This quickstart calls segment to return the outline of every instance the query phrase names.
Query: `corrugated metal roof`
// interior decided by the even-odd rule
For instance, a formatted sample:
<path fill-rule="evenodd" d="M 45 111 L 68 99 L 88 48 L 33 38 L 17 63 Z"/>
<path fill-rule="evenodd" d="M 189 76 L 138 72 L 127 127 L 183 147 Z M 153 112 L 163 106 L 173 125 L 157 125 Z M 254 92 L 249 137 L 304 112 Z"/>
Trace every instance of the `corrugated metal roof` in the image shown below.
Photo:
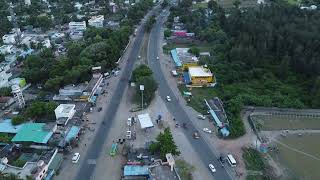
<path fill-rule="evenodd" d="M 172 49 L 174 50 L 171 50 L 171 54 L 174 61 L 177 67 L 181 67 L 182 65 L 182 64 L 178 56 L 176 49 Z"/>
<path fill-rule="evenodd" d="M 124 176 L 134 176 L 149 175 L 148 166 L 131 165 L 126 165 L 125 167 L 124 165 Z"/>
<path fill-rule="evenodd" d="M 209 110 L 209 111 L 215 122 L 218 127 L 222 127 L 223 124 L 222 123 L 219 119 L 216 114 L 213 110 Z"/>
<path fill-rule="evenodd" d="M 16 125 L 17 126 L 12 125 L 12 123 L 11 119 L 6 119 L 0 122 L 0 132 L 3 133 L 10 133 L 14 134 L 18 132 L 19 130 L 23 125 L 24 124 Z"/>
<path fill-rule="evenodd" d="M 47 131 L 43 129 L 43 126 L 46 124 L 44 123 L 27 123 L 22 126 L 14 137 L 13 136 L 12 142 L 32 142 L 46 144 L 52 135 L 54 133 L 51 131 Z"/>
<path fill-rule="evenodd" d="M 72 126 L 68 133 L 67 134 L 65 138 L 66 143 L 67 142 L 71 141 L 71 139 L 75 138 L 75 136 L 76 138 L 80 130 L 80 127 L 76 126 Z"/>

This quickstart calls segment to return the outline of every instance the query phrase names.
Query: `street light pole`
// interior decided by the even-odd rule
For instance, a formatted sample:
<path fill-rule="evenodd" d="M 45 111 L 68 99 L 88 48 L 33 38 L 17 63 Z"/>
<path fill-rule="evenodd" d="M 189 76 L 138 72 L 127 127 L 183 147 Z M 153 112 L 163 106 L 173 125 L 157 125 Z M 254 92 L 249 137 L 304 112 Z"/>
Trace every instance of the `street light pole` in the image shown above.
<path fill-rule="evenodd" d="M 144 85 L 140 85 L 141 97 L 142 100 L 141 105 L 142 110 L 143 108 L 143 97 Z"/>

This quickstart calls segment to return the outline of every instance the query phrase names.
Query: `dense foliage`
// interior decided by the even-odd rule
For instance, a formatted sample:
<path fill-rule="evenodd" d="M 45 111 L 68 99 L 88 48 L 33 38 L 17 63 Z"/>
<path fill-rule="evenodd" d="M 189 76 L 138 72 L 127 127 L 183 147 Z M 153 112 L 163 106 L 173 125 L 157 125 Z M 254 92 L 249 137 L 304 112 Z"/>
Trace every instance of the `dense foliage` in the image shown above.
<path fill-rule="evenodd" d="M 136 102 L 140 102 L 142 94 L 140 90 L 140 85 L 144 85 L 143 97 L 144 105 L 146 104 L 149 105 L 152 100 L 154 96 L 158 86 L 152 75 L 152 71 L 148 66 L 144 65 L 140 65 L 133 71 L 131 81 L 135 82 L 136 84 L 136 93 L 135 98 Z"/>
<path fill-rule="evenodd" d="M 178 148 L 175 143 L 172 135 L 169 128 L 167 128 L 163 131 L 165 132 L 160 132 L 156 139 L 157 140 L 156 142 L 151 144 L 149 147 L 150 152 L 155 153 L 159 153 L 161 158 L 161 159 L 165 159 L 165 155 L 168 153 L 170 153 L 173 155 L 180 155 L 180 150 L 179 152 Z"/>
<path fill-rule="evenodd" d="M 0 97 L 3 96 L 11 96 L 11 88 L 9 87 L 3 87 L 1 88 L 0 89 Z"/>
<path fill-rule="evenodd" d="M 185 23 L 187 29 L 196 33 L 198 39 L 212 46 L 211 53 L 215 57 L 205 58 L 201 60 L 201 64 L 207 64 L 211 70 L 215 73 L 218 83 L 215 89 L 217 95 L 223 100 L 230 122 L 231 137 L 239 137 L 245 133 L 244 127 L 240 117 L 240 112 L 244 105 L 276 107 L 282 107 L 301 108 L 305 107 L 318 108 L 320 105 L 320 78 L 319 73 L 320 65 L 318 48 L 320 45 L 320 34 L 317 32 L 320 27 L 319 19 L 320 15 L 319 11 L 312 11 L 304 10 L 281 1 L 272 2 L 268 5 L 253 9 L 241 10 L 237 8 L 231 9 L 227 17 L 224 11 L 215 2 L 211 1 L 208 5 L 210 11 L 200 8 L 190 15 L 189 13 L 183 13 L 183 11 L 191 11 L 189 6 L 172 8 L 173 13 L 169 20 L 173 21 L 173 16 L 180 16 L 181 21 Z"/>

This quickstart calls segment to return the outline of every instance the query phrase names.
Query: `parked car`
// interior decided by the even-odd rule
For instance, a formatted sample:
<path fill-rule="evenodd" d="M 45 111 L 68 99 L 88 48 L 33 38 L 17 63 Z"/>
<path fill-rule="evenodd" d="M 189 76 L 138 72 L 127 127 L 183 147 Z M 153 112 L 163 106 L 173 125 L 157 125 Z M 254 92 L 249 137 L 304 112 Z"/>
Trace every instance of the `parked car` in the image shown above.
<path fill-rule="evenodd" d="M 159 57 L 157 55 L 156 59 L 159 60 Z"/>
<path fill-rule="evenodd" d="M 205 120 L 206 118 L 204 115 L 200 114 L 197 116 L 198 119 Z"/>
<path fill-rule="evenodd" d="M 212 130 L 211 130 L 207 128 L 203 128 L 203 131 L 210 134 L 212 133 Z"/>
<path fill-rule="evenodd" d="M 200 137 L 198 131 L 196 131 L 193 133 L 193 137 L 196 139 L 200 139 L 198 138 Z"/>
<path fill-rule="evenodd" d="M 211 172 L 215 173 L 216 171 L 215 166 L 214 168 L 213 164 L 209 164 L 209 168 L 211 171 Z"/>
<path fill-rule="evenodd" d="M 80 157 L 80 153 L 74 153 L 73 157 L 72 158 L 72 163 L 77 163 L 78 162 Z"/>
<path fill-rule="evenodd" d="M 170 96 L 166 96 L 166 100 L 169 102 L 171 102 L 171 100 Z"/>

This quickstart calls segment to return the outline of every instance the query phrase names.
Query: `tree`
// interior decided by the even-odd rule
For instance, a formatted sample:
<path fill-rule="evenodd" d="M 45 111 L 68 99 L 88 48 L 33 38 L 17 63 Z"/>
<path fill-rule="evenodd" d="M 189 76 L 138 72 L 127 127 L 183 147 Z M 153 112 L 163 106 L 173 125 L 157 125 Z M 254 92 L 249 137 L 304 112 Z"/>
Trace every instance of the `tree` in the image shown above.
<path fill-rule="evenodd" d="M 0 63 L 4 61 L 5 61 L 5 56 L 2 54 L 0 54 Z"/>
<path fill-rule="evenodd" d="M 11 88 L 9 87 L 4 87 L 0 88 L 0 96 L 11 96 Z"/>
<path fill-rule="evenodd" d="M 153 26 L 156 21 L 155 15 L 152 16 L 148 19 L 146 23 L 145 28 L 149 33 L 150 31 L 151 30 Z"/>
<path fill-rule="evenodd" d="M 155 92 L 156 91 L 158 86 L 156 82 L 152 76 L 143 76 L 143 77 L 139 79 L 136 83 L 137 84 L 136 89 L 136 98 L 139 102 L 141 98 L 141 92 L 139 88 L 139 85 L 144 85 L 144 89 L 143 94 L 144 103 L 149 104 L 152 100 L 154 96 Z"/>
<path fill-rule="evenodd" d="M 132 73 L 131 81 L 136 82 L 140 80 L 142 78 L 147 76 L 151 76 L 152 74 L 152 70 L 147 66 L 143 64 L 134 69 L 134 71 Z"/>
<path fill-rule="evenodd" d="M 172 34 L 171 30 L 169 29 L 165 29 L 164 32 L 164 37 L 167 38 L 171 36 Z"/>
<path fill-rule="evenodd" d="M 12 121 L 12 125 L 18 125 L 24 123 L 26 119 L 22 116 L 20 115 L 13 117 L 11 123 Z"/>
<path fill-rule="evenodd" d="M 200 54 L 200 49 L 196 47 L 192 47 L 187 51 L 190 53 L 198 57 Z"/>
<path fill-rule="evenodd" d="M 212 0 L 210 0 L 208 3 L 208 8 L 214 11 L 216 11 L 218 9 L 218 5 L 216 1 Z"/>
<path fill-rule="evenodd" d="M 57 106 L 58 106 L 57 103 L 53 102 L 49 102 L 35 101 L 37 102 L 33 102 L 30 106 L 27 107 L 25 111 L 24 116 L 28 118 L 32 118 L 37 120 L 38 123 L 40 119 L 41 120 L 42 123 L 44 119 L 46 123 L 56 119 L 55 118 L 54 111 Z"/>
<path fill-rule="evenodd" d="M 159 153 L 161 158 L 165 160 L 165 156 L 167 153 L 171 153 L 173 155 L 180 155 L 180 151 L 179 151 L 177 146 L 174 141 L 173 137 L 169 128 L 167 128 L 163 131 L 165 132 L 160 132 L 160 133 L 155 140 L 157 141 L 149 146 L 149 151 L 150 149 L 152 153 Z"/>

